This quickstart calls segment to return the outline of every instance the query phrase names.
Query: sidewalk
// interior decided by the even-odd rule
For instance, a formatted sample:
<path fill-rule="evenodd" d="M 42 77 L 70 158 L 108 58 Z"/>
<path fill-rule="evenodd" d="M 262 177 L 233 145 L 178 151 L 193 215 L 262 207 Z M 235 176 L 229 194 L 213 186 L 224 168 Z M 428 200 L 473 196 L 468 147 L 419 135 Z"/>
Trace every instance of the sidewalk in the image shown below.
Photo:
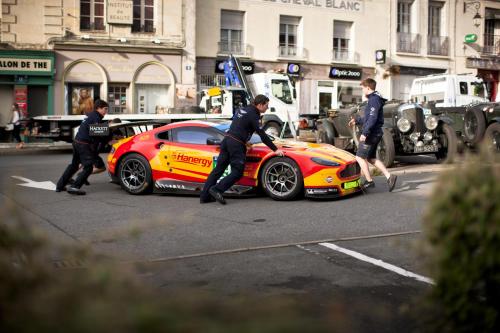
<path fill-rule="evenodd" d="M 49 151 L 71 151 L 72 147 L 71 143 L 64 142 L 46 143 L 26 143 L 22 149 L 16 149 L 17 143 L 10 143 L 0 142 L 0 155 L 15 154 L 26 154 L 38 152 Z"/>

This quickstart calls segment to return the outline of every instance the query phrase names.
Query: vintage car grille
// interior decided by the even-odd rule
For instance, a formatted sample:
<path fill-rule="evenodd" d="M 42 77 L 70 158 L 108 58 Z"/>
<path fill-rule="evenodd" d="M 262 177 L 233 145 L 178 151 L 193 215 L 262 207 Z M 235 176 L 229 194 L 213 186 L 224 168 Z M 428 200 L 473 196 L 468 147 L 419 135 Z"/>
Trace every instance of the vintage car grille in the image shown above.
<path fill-rule="evenodd" d="M 357 162 L 353 162 L 353 163 L 348 164 L 345 169 L 340 172 L 340 177 L 343 178 L 347 178 L 355 176 L 359 174 L 360 172 L 360 167 L 358 163 Z"/>
<path fill-rule="evenodd" d="M 402 112 L 403 117 L 409 120 L 414 124 L 415 124 L 415 132 L 419 132 L 421 133 L 425 132 L 425 129 L 423 109 L 419 108 L 412 108 L 404 110 Z"/>

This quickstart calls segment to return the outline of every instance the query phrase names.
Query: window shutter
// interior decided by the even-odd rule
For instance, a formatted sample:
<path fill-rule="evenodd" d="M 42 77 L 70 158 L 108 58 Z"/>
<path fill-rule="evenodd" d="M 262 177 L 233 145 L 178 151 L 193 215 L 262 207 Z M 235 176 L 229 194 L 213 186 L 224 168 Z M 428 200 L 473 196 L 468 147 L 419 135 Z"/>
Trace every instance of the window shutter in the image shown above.
<path fill-rule="evenodd" d="M 244 12 L 232 11 L 222 10 L 221 13 L 221 29 L 234 30 L 243 30 L 243 22 Z"/>

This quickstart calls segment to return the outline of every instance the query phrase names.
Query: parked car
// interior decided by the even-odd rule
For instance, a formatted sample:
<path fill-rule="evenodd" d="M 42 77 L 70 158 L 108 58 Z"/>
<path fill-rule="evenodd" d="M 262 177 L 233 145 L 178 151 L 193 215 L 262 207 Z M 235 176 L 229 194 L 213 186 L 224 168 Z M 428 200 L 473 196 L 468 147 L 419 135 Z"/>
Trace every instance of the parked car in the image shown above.
<path fill-rule="evenodd" d="M 427 154 L 434 154 L 439 160 L 450 161 L 454 158 L 457 150 L 457 139 L 454 131 L 447 119 L 431 114 L 431 110 L 425 108 L 418 104 L 403 102 L 394 100 L 386 103 L 383 108 L 384 118 L 383 136 L 377 150 L 377 158 L 383 162 L 386 167 L 392 166 L 396 155 Z M 363 118 L 365 102 L 349 110 L 342 110 L 333 114 L 318 126 L 317 141 L 330 143 L 340 148 L 355 152 L 359 135 L 359 129 L 354 130 L 348 126 L 349 119 L 356 114 Z"/>
<path fill-rule="evenodd" d="M 472 146 L 476 146 L 484 140 L 489 147 L 500 152 L 500 103 L 482 103 L 468 107 L 465 112 L 463 124 L 463 134 L 465 142 Z"/>
<path fill-rule="evenodd" d="M 114 144 L 111 152 L 108 157 L 108 170 L 112 178 L 120 183 L 121 187 L 130 194 L 141 194 L 150 192 L 183 193 L 196 193 L 201 191 L 207 177 L 216 165 L 222 139 L 229 128 L 230 122 L 185 121 L 170 124 L 121 140 Z M 247 158 L 243 178 L 229 190 L 233 195 L 244 195 L 261 189 L 274 200 L 291 200 L 303 195 L 314 198 L 325 198 L 349 195 L 360 191 L 360 168 L 352 154 L 327 144 L 315 144 L 283 140 L 275 142 L 286 152 L 286 157 L 278 157 L 254 135 L 251 140 L 252 148 L 247 151 Z"/>

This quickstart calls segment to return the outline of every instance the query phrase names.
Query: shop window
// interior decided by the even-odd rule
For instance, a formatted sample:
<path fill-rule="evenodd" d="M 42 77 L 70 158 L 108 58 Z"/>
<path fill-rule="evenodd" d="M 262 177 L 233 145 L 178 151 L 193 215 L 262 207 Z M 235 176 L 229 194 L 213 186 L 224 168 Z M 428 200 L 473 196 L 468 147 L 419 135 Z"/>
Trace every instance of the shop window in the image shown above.
<path fill-rule="evenodd" d="M 339 107 L 349 107 L 361 103 L 362 99 L 362 88 L 356 83 L 338 82 L 337 90 L 337 94 L 338 102 Z"/>
<path fill-rule="evenodd" d="M 140 32 L 151 33 L 155 32 L 154 23 L 154 0 L 133 0 L 133 19 L 132 32 Z"/>
<path fill-rule="evenodd" d="M 162 114 L 167 113 L 169 105 L 168 104 L 168 95 L 169 85 L 151 84 L 136 84 L 136 98 L 137 104 L 136 113 Z"/>
<path fill-rule="evenodd" d="M 126 113 L 126 107 L 127 95 L 128 85 L 124 84 L 110 84 L 108 87 L 108 94 L 109 114 L 117 114 Z"/>
<path fill-rule="evenodd" d="M 79 115 L 85 115 L 93 111 L 94 106 L 94 102 L 99 96 L 99 84 L 69 83 L 67 89 L 68 114 Z"/>
<path fill-rule="evenodd" d="M 105 30 L 104 21 L 104 0 L 80 0 L 80 30 Z"/>

